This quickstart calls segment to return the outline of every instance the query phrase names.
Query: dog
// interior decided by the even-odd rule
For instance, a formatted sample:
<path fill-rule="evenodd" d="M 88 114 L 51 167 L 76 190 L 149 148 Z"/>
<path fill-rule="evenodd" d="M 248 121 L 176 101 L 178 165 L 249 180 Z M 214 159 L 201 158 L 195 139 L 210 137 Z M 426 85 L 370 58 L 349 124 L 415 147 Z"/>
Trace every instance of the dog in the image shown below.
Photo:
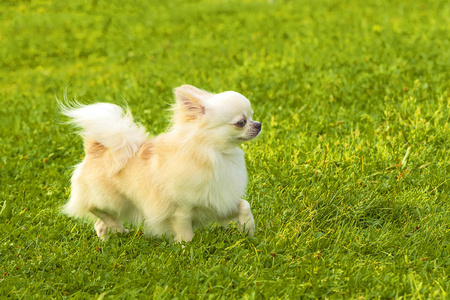
<path fill-rule="evenodd" d="M 124 114 L 122 107 L 108 103 L 98 103 L 90 105 L 74 104 L 60 104 L 62 113 L 70 118 L 69 122 L 78 127 L 84 142 L 85 159 L 76 166 L 71 179 L 71 196 L 62 211 L 73 217 L 89 217 L 94 220 L 96 233 L 103 241 L 111 233 L 129 233 L 121 223 L 125 221 L 135 224 L 144 224 L 144 232 L 151 236 L 170 235 L 177 242 L 187 242 L 193 239 L 194 229 L 215 222 L 225 227 L 232 221 L 237 223 L 239 229 L 250 236 L 254 234 L 255 224 L 249 203 L 241 198 L 246 191 L 247 175 L 243 151 L 237 146 L 256 137 L 261 131 L 262 123 L 252 120 L 253 113 L 249 100 L 239 93 L 232 91 L 213 94 L 189 85 L 183 85 L 174 90 L 176 101 L 172 108 L 173 114 L 171 125 L 166 133 L 150 138 L 142 126 L 135 123 L 128 108 Z"/>

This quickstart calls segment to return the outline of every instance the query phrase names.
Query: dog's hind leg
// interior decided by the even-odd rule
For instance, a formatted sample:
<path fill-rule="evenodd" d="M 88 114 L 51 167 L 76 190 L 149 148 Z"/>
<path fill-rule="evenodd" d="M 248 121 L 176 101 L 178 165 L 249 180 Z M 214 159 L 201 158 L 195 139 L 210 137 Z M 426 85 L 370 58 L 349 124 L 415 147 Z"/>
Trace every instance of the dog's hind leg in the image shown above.
<path fill-rule="evenodd" d="M 115 217 L 108 213 L 99 209 L 95 208 L 89 211 L 94 215 L 99 218 L 95 224 L 94 227 L 98 236 L 103 240 L 105 240 L 110 232 L 115 233 L 128 234 L 129 230 L 125 228 L 119 221 L 117 221 Z"/>

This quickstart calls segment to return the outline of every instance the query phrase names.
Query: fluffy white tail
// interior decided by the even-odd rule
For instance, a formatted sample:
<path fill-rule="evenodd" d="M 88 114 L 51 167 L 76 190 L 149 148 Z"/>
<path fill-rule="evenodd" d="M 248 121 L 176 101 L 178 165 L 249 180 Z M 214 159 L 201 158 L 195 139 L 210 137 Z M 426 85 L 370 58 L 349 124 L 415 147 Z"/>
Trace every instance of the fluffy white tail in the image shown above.
<path fill-rule="evenodd" d="M 109 156 L 112 160 L 111 171 L 116 172 L 120 170 L 131 156 L 133 156 L 139 148 L 146 140 L 148 135 L 143 127 L 133 122 L 132 114 L 128 111 L 124 114 L 122 108 L 116 105 L 108 103 L 98 103 L 90 105 L 82 105 L 77 103 L 74 105 L 64 105 L 60 104 L 63 114 L 71 118 L 70 122 L 81 129 L 80 134 L 85 140 L 94 141 L 106 147 L 109 151 Z"/>

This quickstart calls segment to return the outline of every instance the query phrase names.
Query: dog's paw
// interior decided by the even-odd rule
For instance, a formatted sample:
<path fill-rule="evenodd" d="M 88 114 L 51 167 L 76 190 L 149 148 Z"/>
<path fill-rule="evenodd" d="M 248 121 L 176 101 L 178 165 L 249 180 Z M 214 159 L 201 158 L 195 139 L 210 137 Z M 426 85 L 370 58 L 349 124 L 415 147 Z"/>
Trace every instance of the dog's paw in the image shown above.
<path fill-rule="evenodd" d="M 254 236 L 255 228 L 255 223 L 252 215 L 247 221 L 243 221 L 239 220 L 239 222 L 238 226 L 240 230 L 240 231 L 245 233 L 249 236 L 252 237 Z"/>
<path fill-rule="evenodd" d="M 255 229 L 255 224 L 254 220 L 249 203 L 245 200 L 241 200 L 240 207 L 239 206 L 238 226 L 240 230 L 244 232 L 251 237 L 253 237 Z"/>
<path fill-rule="evenodd" d="M 106 240 L 108 236 L 109 230 L 108 226 L 102 221 L 100 219 L 95 223 L 94 227 L 96 231 L 98 237 L 102 239 L 102 240 Z"/>
<path fill-rule="evenodd" d="M 121 224 L 117 224 L 117 226 L 112 227 L 108 227 L 103 221 L 99 219 L 95 224 L 94 227 L 96 231 L 98 238 L 99 236 L 102 240 L 106 240 L 110 232 L 115 234 L 117 233 L 124 234 L 128 234 L 129 230 L 125 228 Z"/>

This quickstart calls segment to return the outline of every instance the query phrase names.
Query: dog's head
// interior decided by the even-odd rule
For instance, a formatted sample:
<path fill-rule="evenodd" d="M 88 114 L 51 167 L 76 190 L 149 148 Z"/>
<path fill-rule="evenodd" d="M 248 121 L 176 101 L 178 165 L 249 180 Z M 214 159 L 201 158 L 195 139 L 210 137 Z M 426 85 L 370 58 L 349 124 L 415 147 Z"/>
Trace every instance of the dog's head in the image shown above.
<path fill-rule="evenodd" d="M 261 131 L 261 123 L 252 120 L 253 112 L 251 108 L 249 100 L 237 92 L 229 91 L 217 94 L 212 94 L 189 85 L 184 85 L 175 89 L 175 93 L 177 101 L 174 107 L 174 126 L 185 126 L 192 125 L 193 130 L 197 130 L 209 137 L 214 142 L 224 146 L 234 146 L 242 142 L 248 141 L 256 137 Z"/>

